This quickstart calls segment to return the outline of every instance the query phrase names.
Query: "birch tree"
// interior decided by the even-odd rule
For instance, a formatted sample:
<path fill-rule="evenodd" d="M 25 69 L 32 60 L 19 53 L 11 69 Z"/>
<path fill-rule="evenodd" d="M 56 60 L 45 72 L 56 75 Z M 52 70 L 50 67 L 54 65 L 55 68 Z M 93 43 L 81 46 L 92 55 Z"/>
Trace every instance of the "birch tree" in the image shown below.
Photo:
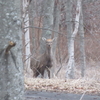
<path fill-rule="evenodd" d="M 23 80 L 23 72 L 22 55 L 22 41 L 21 22 L 21 1 L 19 0 L 0 0 L 0 33 L 0 68 L 0 100 L 23 100 L 24 85 Z"/>
<path fill-rule="evenodd" d="M 24 45 L 23 49 L 25 49 L 24 52 L 25 50 L 24 55 L 25 67 L 26 69 L 26 65 L 28 69 L 30 66 L 30 39 L 29 28 L 25 28 L 23 31 L 24 33 L 24 37 L 23 35 L 24 39 Z M 30 0 L 22 0 L 22 13 L 23 23 L 23 27 L 29 27 L 29 11 L 28 13 L 29 9 Z"/>
<path fill-rule="evenodd" d="M 79 22 L 81 7 L 81 0 L 77 0 L 77 6 L 76 11 L 75 24 L 74 30 L 71 36 L 69 44 L 69 51 L 70 49 L 69 55 L 69 59 L 67 67 L 66 76 L 66 78 L 74 78 L 74 44 L 75 38 L 77 34 L 79 26 Z"/>

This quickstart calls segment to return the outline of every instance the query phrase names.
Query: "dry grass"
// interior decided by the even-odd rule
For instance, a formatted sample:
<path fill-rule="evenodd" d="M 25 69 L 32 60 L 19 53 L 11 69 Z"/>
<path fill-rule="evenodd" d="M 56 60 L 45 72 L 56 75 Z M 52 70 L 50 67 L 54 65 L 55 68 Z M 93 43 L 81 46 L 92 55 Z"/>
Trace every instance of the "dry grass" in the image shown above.
<path fill-rule="evenodd" d="M 62 92 L 76 93 L 80 93 L 95 94 L 100 94 L 100 81 L 93 80 L 89 79 L 79 79 L 73 80 L 69 79 L 71 80 L 66 80 L 66 81 L 62 79 L 48 79 L 32 78 L 25 78 L 25 85 L 26 89 L 36 90 L 43 91 L 43 90 L 46 91 L 52 91 L 59 92 L 57 91 Z"/>
<path fill-rule="evenodd" d="M 64 66 L 59 73 L 58 77 L 54 79 L 48 79 L 34 78 L 27 76 L 25 76 L 25 85 L 26 89 L 28 89 L 40 91 L 48 91 L 63 92 L 76 93 L 80 93 L 95 94 L 100 94 L 100 69 L 98 65 L 98 67 L 94 67 L 95 66 L 91 67 L 87 67 L 85 73 L 85 77 L 83 78 L 81 78 L 81 71 L 78 67 L 75 72 L 76 77 L 75 78 L 77 79 L 70 80 L 72 79 L 65 80 L 64 78 L 65 72 L 66 71 Z M 32 73 L 30 71 L 30 73 L 32 77 Z"/>

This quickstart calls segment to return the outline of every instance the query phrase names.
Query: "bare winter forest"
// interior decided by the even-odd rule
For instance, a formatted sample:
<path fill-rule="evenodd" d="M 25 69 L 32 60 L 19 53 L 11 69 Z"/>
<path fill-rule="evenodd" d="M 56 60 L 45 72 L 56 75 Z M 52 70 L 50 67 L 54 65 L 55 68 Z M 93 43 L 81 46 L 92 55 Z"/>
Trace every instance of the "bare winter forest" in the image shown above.
<path fill-rule="evenodd" d="M 0 0 L 0 100 L 23 100 L 23 94 L 25 94 L 27 90 L 34 91 L 32 92 L 41 91 L 52 91 L 61 93 L 72 93 L 76 95 L 78 93 L 82 93 L 82 97 L 78 100 L 83 100 L 84 94 L 93 94 L 100 95 L 100 0 Z M 24 91 L 24 84 L 25 88 L 26 91 Z M 58 99 L 61 100 L 63 99 Z"/>
<path fill-rule="evenodd" d="M 100 1 L 98 0 L 45 0 L 41 0 L 35 1 L 37 0 L 32 0 L 27 1 L 23 0 L 23 5 L 22 3 L 23 8 L 22 12 L 23 22 L 23 59 L 25 71 L 25 83 L 26 88 L 29 88 L 35 90 L 39 90 L 43 89 L 48 90 L 55 90 L 53 91 L 59 90 L 59 91 L 63 90 L 82 93 L 82 91 L 84 91 L 90 93 L 100 93 L 100 88 L 98 88 L 100 84 L 100 51 L 100 13 L 99 8 L 100 10 Z M 49 41 L 47 40 L 55 40 L 50 44 L 51 48 L 46 47 L 49 45 L 44 43 Z M 67 78 L 67 83 L 65 85 L 61 86 L 59 84 L 63 83 Z M 48 80 L 49 73 L 50 71 L 50 74 L 51 80 Z M 50 51 L 50 54 L 45 53 Z M 48 59 L 47 55 L 49 55 L 49 59 Z M 71 84 L 70 87 L 68 84 Z M 43 37 L 45 41 L 42 39 Z M 49 62 L 50 64 L 47 63 Z M 40 78 L 42 77 L 43 79 Z"/>

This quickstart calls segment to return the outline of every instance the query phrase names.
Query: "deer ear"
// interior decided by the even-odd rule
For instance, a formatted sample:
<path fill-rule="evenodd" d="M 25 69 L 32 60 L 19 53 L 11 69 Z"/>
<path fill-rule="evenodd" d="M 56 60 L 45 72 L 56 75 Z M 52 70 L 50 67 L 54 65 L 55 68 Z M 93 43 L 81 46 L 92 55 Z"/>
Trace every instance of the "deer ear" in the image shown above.
<path fill-rule="evenodd" d="M 42 40 L 45 41 L 46 41 L 46 38 L 42 37 Z"/>
<path fill-rule="evenodd" d="M 52 40 L 52 41 L 57 40 L 57 37 L 54 37 Z"/>

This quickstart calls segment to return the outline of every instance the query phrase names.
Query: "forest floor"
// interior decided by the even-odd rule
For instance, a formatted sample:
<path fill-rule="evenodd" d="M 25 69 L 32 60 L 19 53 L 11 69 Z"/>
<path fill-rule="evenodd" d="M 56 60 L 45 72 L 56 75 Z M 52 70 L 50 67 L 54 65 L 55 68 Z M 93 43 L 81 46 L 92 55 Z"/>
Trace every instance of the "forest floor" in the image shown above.
<path fill-rule="evenodd" d="M 49 91 L 58 92 L 73 93 L 77 94 L 79 93 L 83 94 L 81 93 L 90 94 L 95 94 L 99 95 L 98 94 L 100 95 L 100 81 L 98 81 L 90 79 L 76 79 L 72 80 L 70 79 L 66 80 L 62 79 L 49 79 L 33 78 L 25 78 L 25 85 L 26 89 L 37 91 Z"/>
<path fill-rule="evenodd" d="M 79 69 L 76 71 L 77 79 L 65 79 L 63 78 L 65 77 L 60 75 L 64 75 L 65 72 L 63 72 L 67 70 L 63 69 L 59 72 L 59 74 L 60 76 L 50 79 L 43 78 L 45 79 L 38 78 L 34 78 L 33 79 L 31 71 L 28 75 L 29 76 L 25 76 L 25 85 L 26 89 L 38 91 L 46 91 L 61 92 L 73 93 L 78 94 L 78 93 L 93 94 L 99 94 L 100 96 L 100 68 L 98 67 L 89 67 L 91 68 L 87 68 L 86 73 L 85 71 L 86 74 L 84 78 L 79 77 L 80 74 L 79 71 L 80 73 Z M 30 73 L 31 75 L 29 75 Z"/>
<path fill-rule="evenodd" d="M 83 78 L 80 77 L 80 73 L 79 73 L 80 71 L 78 67 L 76 71 L 76 79 L 69 79 L 65 80 L 63 75 L 64 75 L 65 72 L 63 71 L 67 71 L 63 67 L 61 71 L 59 72 L 59 76 L 55 78 L 49 79 L 43 78 L 45 79 L 39 78 L 34 78 L 33 79 L 31 70 L 26 76 L 25 74 L 25 84 L 26 92 L 26 96 L 29 97 L 27 100 L 67 100 L 63 98 L 64 99 L 55 99 L 55 96 L 56 97 L 61 96 L 58 98 L 62 98 L 66 93 L 66 96 L 70 98 L 70 99 L 66 99 L 69 100 L 100 100 L 100 76 L 99 78 L 100 74 L 100 68 L 98 67 L 88 67 L 85 73 L 86 73 L 85 77 Z M 37 95 L 37 99 L 28 99 L 32 97 L 33 98 L 35 96 L 36 97 Z M 43 99 L 38 99 L 39 97 L 43 97 Z M 44 99 L 47 98 L 46 96 L 46 94 L 47 96 L 48 94 L 48 99 Z M 54 96 L 54 98 L 51 99 L 50 97 Z M 81 97 L 83 98 L 84 96 L 84 99 L 81 99 Z M 74 99 L 71 99 L 72 97 Z M 92 94 L 92 98 L 91 96 Z"/>
<path fill-rule="evenodd" d="M 58 79 L 49 79 L 33 78 L 25 78 L 25 82 L 26 92 L 25 96 L 27 99 L 25 100 L 100 100 L 100 81 L 93 80 L 87 79 L 77 79 L 73 80 L 69 79 L 70 80 Z"/>

